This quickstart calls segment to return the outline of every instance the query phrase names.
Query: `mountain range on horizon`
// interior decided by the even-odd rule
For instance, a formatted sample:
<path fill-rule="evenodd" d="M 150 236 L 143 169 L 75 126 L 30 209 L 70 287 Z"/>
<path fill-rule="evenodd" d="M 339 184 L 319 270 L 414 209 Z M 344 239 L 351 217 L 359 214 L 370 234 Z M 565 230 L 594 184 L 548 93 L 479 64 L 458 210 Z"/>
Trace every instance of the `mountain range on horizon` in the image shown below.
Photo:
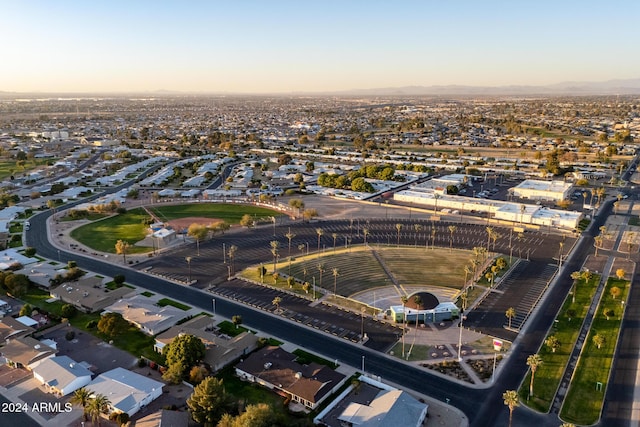
<path fill-rule="evenodd" d="M 128 95 L 162 96 L 199 95 L 216 95 L 237 96 L 260 95 L 289 96 L 293 95 L 302 96 L 392 96 L 533 96 L 537 95 L 554 96 L 640 95 L 640 78 L 634 79 L 616 79 L 604 81 L 569 81 L 547 85 L 512 85 L 490 86 L 454 85 L 408 86 L 332 91 L 303 91 L 260 93 L 249 93 L 214 91 L 193 92 L 168 90 L 116 92 L 20 92 L 0 91 L 0 98 L 27 97 L 41 97 L 46 95 L 67 96 L 76 97 L 80 95 L 105 95 L 109 96 Z"/>

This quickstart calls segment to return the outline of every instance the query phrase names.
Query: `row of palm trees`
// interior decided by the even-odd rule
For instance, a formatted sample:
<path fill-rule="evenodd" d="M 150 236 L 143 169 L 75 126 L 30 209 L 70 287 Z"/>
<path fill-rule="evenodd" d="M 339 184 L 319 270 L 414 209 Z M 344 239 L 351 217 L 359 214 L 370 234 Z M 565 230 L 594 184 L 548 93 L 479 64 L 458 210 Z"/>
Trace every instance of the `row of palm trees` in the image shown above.
<path fill-rule="evenodd" d="M 110 400 L 105 396 L 101 394 L 95 394 L 84 387 L 83 387 L 76 390 L 70 400 L 70 403 L 82 407 L 83 411 L 83 418 L 85 422 L 90 418 L 94 424 L 100 425 L 101 415 L 107 413 L 111 404 Z"/>

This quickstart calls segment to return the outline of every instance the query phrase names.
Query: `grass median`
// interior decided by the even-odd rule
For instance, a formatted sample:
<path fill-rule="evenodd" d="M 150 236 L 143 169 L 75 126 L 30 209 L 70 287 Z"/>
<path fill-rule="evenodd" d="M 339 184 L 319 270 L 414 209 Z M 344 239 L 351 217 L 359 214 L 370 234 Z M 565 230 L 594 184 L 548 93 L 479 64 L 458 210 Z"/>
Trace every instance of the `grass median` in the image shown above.
<path fill-rule="evenodd" d="M 612 365 L 623 314 L 623 303 L 626 299 L 629 289 L 629 281 L 609 277 L 595 316 L 567 394 L 560 415 L 563 420 L 583 425 L 591 425 L 597 422 L 600 416 Z M 613 288 L 620 290 L 614 297 Z M 596 336 L 600 337 L 604 340 L 598 343 Z"/>
<path fill-rule="evenodd" d="M 572 294 L 568 296 L 557 316 L 549 336 L 555 336 L 560 344 L 555 351 L 544 344 L 538 353 L 544 363 L 537 368 L 534 384 L 534 395 L 529 397 L 530 371 L 526 376 L 519 391 L 520 400 L 526 405 L 540 412 L 548 412 L 550 408 L 576 342 L 585 317 L 587 313 L 601 276 L 595 275 L 587 282 L 580 280 L 575 290 L 575 303 Z"/>

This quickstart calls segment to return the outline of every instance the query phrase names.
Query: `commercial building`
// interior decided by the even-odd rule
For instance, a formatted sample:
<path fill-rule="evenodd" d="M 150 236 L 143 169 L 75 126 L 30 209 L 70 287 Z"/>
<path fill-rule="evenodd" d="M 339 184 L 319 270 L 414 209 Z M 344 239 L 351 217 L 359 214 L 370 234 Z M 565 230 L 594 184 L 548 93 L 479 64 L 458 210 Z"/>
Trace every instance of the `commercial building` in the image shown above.
<path fill-rule="evenodd" d="M 569 182 L 560 181 L 556 180 L 552 181 L 546 181 L 529 179 L 522 182 L 509 190 L 513 196 L 524 199 L 534 200 L 555 201 L 560 201 L 569 199 L 573 184 Z"/>

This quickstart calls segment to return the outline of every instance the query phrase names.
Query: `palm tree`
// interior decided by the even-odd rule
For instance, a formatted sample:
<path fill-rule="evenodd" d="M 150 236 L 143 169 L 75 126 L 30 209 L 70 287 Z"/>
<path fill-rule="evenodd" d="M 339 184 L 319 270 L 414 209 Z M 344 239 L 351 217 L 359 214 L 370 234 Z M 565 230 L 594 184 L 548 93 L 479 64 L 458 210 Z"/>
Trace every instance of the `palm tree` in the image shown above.
<path fill-rule="evenodd" d="M 519 406 L 519 401 L 517 391 L 513 390 L 507 390 L 503 395 L 504 404 L 509 407 L 509 427 L 511 427 L 512 423 L 512 415 L 515 408 Z"/>
<path fill-rule="evenodd" d="M 305 244 L 300 244 L 298 245 L 298 249 L 301 253 L 301 257 L 302 256 L 304 255 L 305 245 Z"/>
<path fill-rule="evenodd" d="M 431 233 L 432 249 L 435 249 L 435 244 L 436 232 L 436 228 L 432 226 Z"/>
<path fill-rule="evenodd" d="M 291 257 L 291 244 L 292 240 L 296 235 L 295 233 L 291 233 L 290 228 L 289 230 L 285 235 L 285 236 L 288 240 L 288 256 Z"/>
<path fill-rule="evenodd" d="M 395 226 L 395 227 L 397 230 L 397 245 L 399 248 L 400 242 L 400 235 L 402 227 L 402 225 L 401 223 L 397 223 Z"/>
<path fill-rule="evenodd" d="M 469 265 L 465 265 L 464 268 L 465 279 L 464 280 L 464 286 L 466 286 L 468 279 L 468 277 L 472 274 L 472 270 L 470 266 Z"/>
<path fill-rule="evenodd" d="M 440 197 L 440 195 L 436 193 L 437 194 L 434 194 L 435 205 L 434 210 L 434 214 L 437 213 L 437 204 L 438 200 Z"/>
<path fill-rule="evenodd" d="M 318 236 L 317 247 L 318 255 L 319 257 L 320 249 L 321 238 L 324 233 L 324 232 L 322 228 L 316 228 L 316 232 Z"/>
<path fill-rule="evenodd" d="M 369 229 L 367 228 L 363 228 L 362 230 L 364 238 L 364 245 L 367 246 L 367 237 L 369 234 Z"/>
<path fill-rule="evenodd" d="M 325 270 L 324 265 L 321 263 L 320 262 L 317 266 L 317 267 L 319 274 L 319 285 L 322 289 L 322 280 L 323 274 Z"/>
<path fill-rule="evenodd" d="M 270 241 L 271 253 L 273 257 L 273 271 L 276 272 L 276 269 L 277 259 L 279 255 L 279 242 L 275 240 L 274 241 Z"/>
<path fill-rule="evenodd" d="M 230 261 L 230 275 L 236 274 L 235 273 L 235 256 L 238 248 L 234 245 L 231 245 L 228 251 L 228 257 Z"/>
<path fill-rule="evenodd" d="M 559 269 L 562 265 L 562 259 L 563 253 L 564 241 L 560 241 L 559 244 Z"/>
<path fill-rule="evenodd" d="M 88 411 L 94 424 L 100 425 L 100 420 L 102 413 L 107 412 L 111 403 L 107 397 L 101 394 L 96 394 L 93 398 L 88 405 Z"/>
<path fill-rule="evenodd" d="M 487 238 L 487 245 L 486 249 L 488 253 L 489 250 L 490 248 L 490 244 L 492 237 L 493 239 L 494 232 L 493 228 L 489 226 L 487 228 L 486 226 Z"/>
<path fill-rule="evenodd" d="M 509 307 L 506 311 L 505 314 L 508 319 L 508 326 L 510 330 L 511 326 L 512 319 L 516 316 L 516 312 L 514 308 L 513 307 Z"/>
<path fill-rule="evenodd" d="M 82 387 L 76 390 L 75 390 L 69 402 L 74 405 L 82 406 L 83 412 L 83 418 L 85 422 L 88 421 L 88 406 L 91 399 L 91 391 L 90 391 L 84 387 Z"/>
<path fill-rule="evenodd" d="M 572 295 L 572 303 L 575 303 L 577 287 L 578 282 L 582 277 L 582 273 L 579 271 L 573 271 L 570 276 L 573 279 L 573 283 L 572 288 L 573 286 Z"/>
<path fill-rule="evenodd" d="M 419 295 L 415 295 L 413 299 L 414 304 L 416 305 L 416 309 L 419 311 L 422 310 L 422 306 L 423 302 L 420 296 Z M 417 332 L 417 327 L 419 322 L 419 318 L 417 313 L 416 316 L 416 334 Z"/>
<path fill-rule="evenodd" d="M 414 224 L 415 235 L 415 239 L 414 246 L 417 247 L 417 243 L 418 235 L 419 231 L 421 231 L 422 227 L 420 224 Z"/>
<path fill-rule="evenodd" d="M 333 250 L 334 254 L 336 250 L 336 242 L 338 235 L 337 233 L 332 233 L 333 243 Z"/>
<path fill-rule="evenodd" d="M 533 387 L 535 374 L 537 369 L 543 362 L 541 358 L 538 354 L 533 354 L 528 357 L 526 363 L 529 367 L 531 371 L 531 375 L 529 391 L 529 397 L 534 396 Z"/>
<path fill-rule="evenodd" d="M 602 236 L 600 235 L 594 237 L 595 256 L 597 257 L 598 255 L 598 248 L 602 247 L 603 241 L 604 240 Z"/>
<path fill-rule="evenodd" d="M 276 312 L 279 308 L 279 306 L 282 301 L 281 297 L 277 296 L 272 300 L 272 304 L 276 306 Z"/>
<path fill-rule="evenodd" d="M 448 227 L 450 234 L 450 252 L 452 252 L 453 235 L 455 232 L 457 228 L 455 225 L 450 225 Z"/>
<path fill-rule="evenodd" d="M 337 288 L 337 278 L 339 275 L 339 273 L 338 268 L 334 268 L 333 267 L 332 272 L 334 279 L 334 297 L 335 299 Z"/>
<path fill-rule="evenodd" d="M 553 354 L 554 353 L 555 353 L 558 348 L 559 348 L 561 344 L 559 340 L 555 335 L 550 335 L 545 341 L 545 345 L 550 348 L 551 348 Z"/>
<path fill-rule="evenodd" d="M 523 221 L 523 216 L 526 211 L 526 207 L 527 208 L 525 204 L 521 204 L 520 207 L 520 223 L 524 222 Z"/>

